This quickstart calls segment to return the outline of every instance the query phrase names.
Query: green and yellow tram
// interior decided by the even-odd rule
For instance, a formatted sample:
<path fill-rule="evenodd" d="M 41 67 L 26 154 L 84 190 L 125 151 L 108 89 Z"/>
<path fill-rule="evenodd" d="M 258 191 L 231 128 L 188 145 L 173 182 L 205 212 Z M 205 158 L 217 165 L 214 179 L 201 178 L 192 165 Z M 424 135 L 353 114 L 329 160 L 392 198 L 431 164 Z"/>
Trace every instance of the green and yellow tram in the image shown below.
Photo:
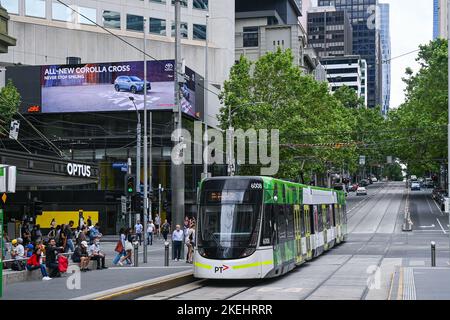
<path fill-rule="evenodd" d="M 347 236 L 347 224 L 345 194 L 341 191 L 308 186 L 267 177 L 216 177 L 202 180 L 198 196 L 198 212 L 196 242 L 194 261 L 194 274 L 195 278 L 220 279 L 251 279 L 275 277 L 286 273 L 307 261 L 311 260 L 345 240 Z"/>

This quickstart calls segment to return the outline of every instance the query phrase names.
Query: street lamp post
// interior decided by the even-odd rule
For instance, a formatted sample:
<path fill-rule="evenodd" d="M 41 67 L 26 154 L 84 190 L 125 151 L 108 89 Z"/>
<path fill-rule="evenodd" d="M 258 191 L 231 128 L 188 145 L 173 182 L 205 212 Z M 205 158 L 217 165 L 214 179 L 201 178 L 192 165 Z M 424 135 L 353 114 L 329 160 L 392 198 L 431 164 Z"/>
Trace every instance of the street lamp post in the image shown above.
<path fill-rule="evenodd" d="M 143 255 L 143 262 L 147 264 L 147 243 L 146 239 L 147 237 L 146 233 L 147 227 L 147 218 L 149 205 L 148 188 L 148 157 L 149 159 L 148 150 L 147 122 L 147 69 L 146 46 L 147 24 L 147 20 L 145 17 L 143 21 L 144 33 L 143 45 L 144 57 L 144 209 L 143 218 L 144 222 L 143 229 L 143 240 L 144 244 Z M 150 158 L 151 156 L 151 149 L 150 151 Z M 151 131 L 150 134 L 151 137 Z"/>
<path fill-rule="evenodd" d="M 141 159 L 141 123 L 140 114 L 135 103 L 135 101 L 134 97 L 130 96 L 129 98 L 132 102 L 136 110 L 137 118 L 138 122 L 137 127 L 137 141 L 136 162 L 136 190 L 140 191 L 140 179 Z M 140 214 L 141 213 L 136 213 L 136 218 L 137 220 Z"/>
<path fill-rule="evenodd" d="M 208 123 L 208 111 L 209 95 L 208 88 L 209 80 L 208 67 L 209 69 L 208 62 L 209 38 L 208 35 L 209 28 L 208 24 L 209 20 L 209 14 L 206 14 L 206 33 L 205 58 L 205 69 L 204 90 L 205 94 L 204 117 L 204 136 L 203 171 L 203 178 L 207 178 L 208 176 Z"/>

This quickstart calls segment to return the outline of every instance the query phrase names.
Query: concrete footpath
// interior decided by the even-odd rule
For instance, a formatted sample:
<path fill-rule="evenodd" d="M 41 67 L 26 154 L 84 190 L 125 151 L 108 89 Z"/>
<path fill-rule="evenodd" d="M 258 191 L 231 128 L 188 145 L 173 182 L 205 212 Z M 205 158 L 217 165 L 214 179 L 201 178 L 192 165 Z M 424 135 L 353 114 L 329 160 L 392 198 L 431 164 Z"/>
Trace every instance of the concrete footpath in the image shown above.
<path fill-rule="evenodd" d="M 116 243 L 112 238 L 100 243 L 106 254 L 106 265 L 110 268 L 103 270 L 96 270 L 80 273 L 79 289 L 76 285 L 72 275 L 66 274 L 59 278 L 55 278 L 49 281 L 36 280 L 10 284 L 3 287 L 3 300 L 59 300 L 76 299 L 81 297 L 88 296 L 104 291 L 109 291 L 114 288 L 121 287 L 136 283 L 143 282 L 163 277 L 185 273 L 193 270 L 192 265 L 186 263 L 184 259 L 178 261 L 169 260 L 169 267 L 164 267 L 164 243 L 163 239 L 155 239 L 152 246 L 148 246 L 148 262 L 144 265 L 142 254 L 142 247 L 139 248 L 139 263 L 138 267 L 122 266 L 113 266 L 112 261 L 116 254 L 114 250 Z"/>

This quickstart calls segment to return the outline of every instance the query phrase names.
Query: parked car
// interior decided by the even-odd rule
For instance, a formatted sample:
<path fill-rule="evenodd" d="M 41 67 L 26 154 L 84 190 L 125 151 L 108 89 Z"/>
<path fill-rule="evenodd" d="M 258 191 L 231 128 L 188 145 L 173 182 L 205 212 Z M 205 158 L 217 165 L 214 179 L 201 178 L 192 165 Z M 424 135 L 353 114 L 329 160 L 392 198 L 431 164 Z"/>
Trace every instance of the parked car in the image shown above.
<path fill-rule="evenodd" d="M 432 192 L 432 198 L 437 201 L 438 199 L 444 191 L 443 189 L 439 188 L 434 188 Z"/>
<path fill-rule="evenodd" d="M 356 195 L 358 196 L 363 195 L 367 195 L 367 191 L 365 187 L 358 187 L 357 192 L 356 190 Z"/>
<path fill-rule="evenodd" d="M 371 180 L 374 184 L 375 183 L 379 181 L 378 180 L 376 177 L 372 177 Z"/>
<path fill-rule="evenodd" d="M 425 187 L 428 188 L 433 188 L 434 184 L 433 180 L 430 178 L 426 178 L 425 181 Z"/>
<path fill-rule="evenodd" d="M 140 92 L 144 90 L 144 81 L 139 78 L 140 77 L 132 76 L 118 76 L 114 82 L 114 86 L 115 90 L 119 92 L 119 91 L 123 90 L 128 91 L 134 94 L 138 92 Z M 147 90 L 151 90 L 151 83 L 147 81 L 146 82 Z"/>
<path fill-rule="evenodd" d="M 367 180 L 363 179 L 364 180 L 361 180 L 359 184 L 361 187 L 365 187 L 369 185 L 369 182 Z"/>
<path fill-rule="evenodd" d="M 420 183 L 418 182 L 412 182 L 411 185 L 411 190 L 416 190 L 420 191 L 421 189 Z"/>

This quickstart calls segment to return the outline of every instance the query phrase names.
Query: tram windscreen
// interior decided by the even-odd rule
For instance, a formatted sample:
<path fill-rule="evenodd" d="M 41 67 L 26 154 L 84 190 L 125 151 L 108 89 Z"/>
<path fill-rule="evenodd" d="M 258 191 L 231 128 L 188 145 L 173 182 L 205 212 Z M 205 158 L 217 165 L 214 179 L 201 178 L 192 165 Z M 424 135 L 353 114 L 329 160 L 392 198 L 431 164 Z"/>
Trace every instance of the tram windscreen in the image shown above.
<path fill-rule="evenodd" d="M 256 248 L 261 210 L 262 194 L 262 188 L 258 190 L 252 190 L 249 183 L 248 189 L 237 189 L 205 190 L 202 194 L 198 220 L 199 224 L 198 228 L 198 244 L 199 253 L 203 256 L 210 259 L 236 259 L 243 258 L 252 254 Z"/>

